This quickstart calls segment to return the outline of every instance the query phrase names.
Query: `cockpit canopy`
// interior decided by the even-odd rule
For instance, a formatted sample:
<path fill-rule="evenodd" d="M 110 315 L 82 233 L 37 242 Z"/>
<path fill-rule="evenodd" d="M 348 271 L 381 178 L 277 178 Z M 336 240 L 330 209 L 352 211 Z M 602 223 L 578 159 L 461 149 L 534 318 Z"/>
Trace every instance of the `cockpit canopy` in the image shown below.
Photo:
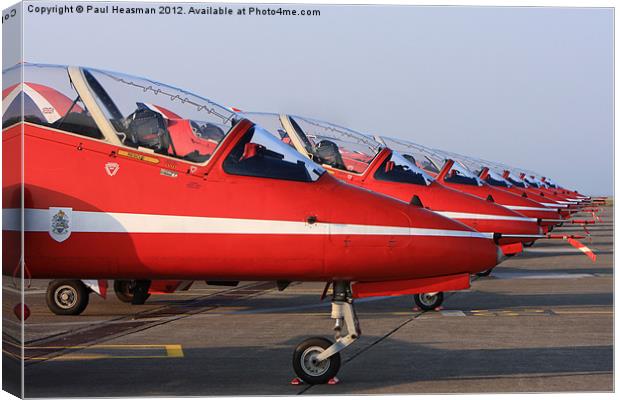
<path fill-rule="evenodd" d="M 457 160 L 453 160 L 454 162 L 450 169 L 445 176 L 444 179 L 445 182 L 472 185 L 481 186 L 482 182 L 477 176 L 464 166 L 461 162 Z"/>
<path fill-rule="evenodd" d="M 486 180 L 490 185 L 495 186 L 509 187 L 513 186 L 510 182 L 499 174 L 494 171 L 489 169 L 488 174 Z"/>
<path fill-rule="evenodd" d="M 453 155 L 429 148 L 403 140 L 386 137 L 383 137 L 384 142 L 391 148 L 399 151 L 405 157 L 409 160 L 430 173 L 438 174 L 449 158 L 454 161 L 444 178 L 445 182 L 452 183 L 466 184 L 479 186 L 484 183 L 456 157 Z"/>
<path fill-rule="evenodd" d="M 289 120 L 295 131 L 302 140 L 317 162 L 327 164 L 335 168 L 359 174 L 364 172 L 382 148 L 381 144 L 357 132 L 336 125 L 296 116 L 289 116 Z"/>
<path fill-rule="evenodd" d="M 540 188 L 548 188 L 551 186 L 546 182 L 544 182 L 534 174 L 530 172 L 524 172 L 526 181 L 532 185 L 533 186 Z"/>
<path fill-rule="evenodd" d="M 312 160 L 320 164 L 325 164 L 337 169 L 360 174 L 364 172 L 382 148 L 381 144 L 371 138 L 347 128 L 328 123 L 297 116 L 281 116 L 276 114 L 262 113 L 244 113 L 243 115 L 255 121 L 268 129 L 282 141 L 294 147 L 296 139 Z M 290 137 L 287 128 L 294 131 L 294 138 Z"/>
<path fill-rule="evenodd" d="M 306 182 L 310 182 L 318 180 L 325 170 L 292 148 L 276 138 L 273 134 L 258 125 L 254 125 L 235 146 L 223 162 L 223 170 L 229 174 Z"/>
<path fill-rule="evenodd" d="M 163 155 L 198 164 L 206 163 L 231 130 L 242 118 L 233 111 L 192 93 L 147 79 L 119 73 L 87 68 L 24 63 L 3 71 L 3 128 L 22 121 L 21 103 L 24 104 L 23 121 L 107 142 L 114 145 L 130 147 L 140 151 Z M 227 158 L 229 170 L 234 174 L 306 181 L 315 181 L 325 170 L 281 142 L 276 140 L 262 128 L 254 126 L 244 137 L 245 142 L 236 161 L 231 163 Z"/>
<path fill-rule="evenodd" d="M 3 72 L 3 77 L 11 77 L 17 71 L 23 71 L 24 81 L 23 87 L 19 82 L 3 89 L 3 125 L 9 124 L 19 116 L 19 109 L 15 105 L 23 98 L 25 121 L 110 142 L 199 163 L 206 162 L 217 146 L 238 120 L 235 113 L 206 99 L 180 89 L 142 78 L 116 73 L 87 68 L 74 68 L 56 65 L 24 64 Z M 96 118 L 102 113 L 104 118 Z"/>
<path fill-rule="evenodd" d="M 528 183 L 524 181 L 520 178 L 516 176 L 512 173 L 508 173 L 506 177 L 506 181 L 507 180 L 512 184 L 517 187 L 522 188 L 527 188 L 531 186 Z"/>
<path fill-rule="evenodd" d="M 558 188 L 558 185 L 552 180 L 547 177 L 543 177 L 544 181 L 547 185 L 549 188 L 556 189 Z"/>
<path fill-rule="evenodd" d="M 173 87 L 145 79 L 122 74 L 92 69 L 83 69 L 85 80 L 91 89 L 98 104 L 123 144 L 131 147 L 152 149 L 155 153 L 167 155 L 193 162 L 201 163 L 209 159 L 218 145 L 238 120 L 235 113 L 206 99 Z"/>
<path fill-rule="evenodd" d="M 428 186 L 434 179 L 430 175 L 416 165 L 406 157 L 396 151 L 392 151 L 390 157 L 385 160 L 375 173 L 375 179 L 393 182 L 416 184 Z"/>
<path fill-rule="evenodd" d="M 420 147 L 409 142 L 398 139 L 387 137 L 381 137 L 381 140 L 391 149 L 398 151 L 401 155 L 420 168 L 432 174 L 438 174 L 443 164 L 444 160 Z"/>

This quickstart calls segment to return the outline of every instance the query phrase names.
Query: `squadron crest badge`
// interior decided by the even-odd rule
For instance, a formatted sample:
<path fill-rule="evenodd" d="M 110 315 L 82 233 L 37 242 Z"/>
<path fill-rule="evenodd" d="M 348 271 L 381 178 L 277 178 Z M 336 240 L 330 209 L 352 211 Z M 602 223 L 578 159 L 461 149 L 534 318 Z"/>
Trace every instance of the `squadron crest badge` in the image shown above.
<path fill-rule="evenodd" d="M 72 208 L 63 208 L 49 207 L 50 224 L 49 233 L 52 238 L 57 241 L 61 242 L 68 239 L 71 233 L 71 220 Z"/>

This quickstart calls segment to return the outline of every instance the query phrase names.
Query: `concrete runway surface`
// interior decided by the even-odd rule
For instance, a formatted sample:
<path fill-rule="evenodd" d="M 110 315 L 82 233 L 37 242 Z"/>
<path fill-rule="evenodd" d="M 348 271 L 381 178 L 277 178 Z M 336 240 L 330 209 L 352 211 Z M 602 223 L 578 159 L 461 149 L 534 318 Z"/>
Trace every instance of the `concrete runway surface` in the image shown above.
<path fill-rule="evenodd" d="M 127 305 L 117 300 L 112 292 L 106 301 L 91 293 L 91 303 L 83 315 L 75 317 L 54 316 L 45 306 L 46 281 L 33 281 L 24 298 L 32 313 L 25 326 L 25 393 L 26 397 L 113 396 L 358 394 L 595 391 L 613 391 L 613 207 L 601 209 L 602 223 L 588 226 L 592 241 L 582 240 L 598 254 L 596 264 L 562 240 L 545 240 L 499 265 L 490 277 L 475 279 L 470 290 L 447 294 L 442 311 L 416 312 L 411 296 L 356 301 L 363 336 L 343 352 L 338 385 L 290 385 L 294 375 L 291 364 L 293 348 L 308 336 L 332 336 L 329 302 L 318 301 L 324 285 L 315 283 L 294 284 L 279 293 L 273 283 L 243 282 L 235 288 L 208 286 L 201 281 L 186 292 L 152 296 L 144 306 Z M 3 364 L 13 363 L 11 335 L 19 335 L 19 324 L 10 310 L 20 295 L 11 288 L 11 279 L 4 276 L 4 307 Z M 574 225 L 556 229 L 554 233 L 583 233 L 582 227 Z M 10 371 L 5 368 L 4 379 L 14 379 Z"/>

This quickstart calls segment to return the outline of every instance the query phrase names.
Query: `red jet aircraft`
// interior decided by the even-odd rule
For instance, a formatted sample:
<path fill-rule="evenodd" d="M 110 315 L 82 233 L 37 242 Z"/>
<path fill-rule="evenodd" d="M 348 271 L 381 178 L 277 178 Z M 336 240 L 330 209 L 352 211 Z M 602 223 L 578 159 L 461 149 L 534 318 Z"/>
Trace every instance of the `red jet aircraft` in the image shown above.
<path fill-rule="evenodd" d="M 539 221 L 546 234 L 553 225 L 563 222 L 558 208 L 550 208 L 531 199 L 496 188 L 486 183 L 470 171 L 458 159 L 447 153 L 432 149 L 400 139 L 380 137 L 386 144 L 402 153 L 413 161 L 417 158 L 423 159 L 432 164 L 437 171 L 435 179 L 448 187 L 485 199 L 495 202 L 503 206 Z M 527 244 L 533 244 L 532 240 Z"/>
<path fill-rule="evenodd" d="M 439 171 L 435 176 L 450 175 L 458 182 L 462 184 L 469 182 L 470 186 L 463 185 L 463 190 L 477 190 L 480 197 L 484 196 L 489 186 L 495 191 L 488 196 L 495 196 L 510 204 L 504 204 L 510 208 L 525 208 L 521 212 L 536 217 L 536 213 L 541 210 L 548 209 L 557 213 L 562 217 L 557 219 L 549 219 L 539 218 L 549 233 L 555 225 L 560 226 L 566 223 L 581 224 L 585 232 L 589 235 L 586 225 L 595 223 L 600 220 L 593 210 L 586 209 L 575 199 L 567 199 L 550 191 L 542 192 L 540 187 L 548 185 L 536 180 L 534 174 L 529 175 L 531 180 L 525 180 L 525 173 L 520 174 L 521 178 L 517 180 L 511 177 L 510 172 L 505 168 L 514 168 L 498 164 L 475 159 L 457 154 L 425 147 L 398 139 L 384 138 L 396 147 L 402 148 L 408 152 L 403 155 L 413 162 L 422 161 L 418 164 L 431 171 Z M 595 263 L 596 259 L 594 252 L 577 240 L 588 236 L 572 235 L 554 235 L 547 233 L 547 239 L 562 239 L 581 251 Z M 579 211 L 591 211 L 594 220 L 587 220 L 567 219 L 571 214 Z M 531 202 L 532 206 L 526 204 L 514 205 L 515 199 L 514 195 L 521 199 L 525 199 Z M 503 175 L 492 172 L 486 165 L 491 165 L 504 171 Z M 484 190 L 470 188 L 477 182 Z M 581 199 L 578 201 L 587 203 L 589 199 Z M 529 246 L 533 245 L 533 241 L 524 245 Z"/>
<path fill-rule="evenodd" d="M 569 205 L 565 203 L 560 203 L 561 199 L 550 196 L 545 196 L 527 189 L 531 186 L 520 179 L 515 180 L 506 171 L 506 167 L 502 165 L 488 161 L 453 153 L 444 152 L 460 162 L 464 165 L 486 183 L 499 189 L 511 192 L 523 197 L 526 197 L 543 205 L 552 209 L 557 209 L 563 219 L 570 216 L 569 209 Z"/>
<path fill-rule="evenodd" d="M 128 280 L 137 282 L 136 290 L 145 294 L 152 280 L 267 281 L 323 281 L 332 286 L 332 316 L 335 320 L 336 342 L 321 338 L 310 338 L 296 347 L 292 364 L 298 376 L 308 383 L 326 383 L 340 368 L 340 352 L 361 335 L 354 309 L 354 298 L 464 289 L 469 286 L 469 275 L 493 268 L 503 256 L 491 237 L 436 213 L 343 183 L 256 124 L 202 97 L 151 80 L 89 68 L 25 64 L 3 71 L 3 274 L 53 280 L 47 290 L 52 310 L 62 314 L 79 314 L 88 304 L 89 290 L 82 280 Z M 518 221 L 530 230 L 530 221 Z"/>
<path fill-rule="evenodd" d="M 542 229 L 537 218 L 527 217 L 493 202 L 480 199 L 445 186 L 403 156 L 370 137 L 356 131 L 329 123 L 296 116 L 261 113 L 244 113 L 250 118 L 268 129 L 286 143 L 294 147 L 309 158 L 321 164 L 332 174 L 343 181 L 408 202 L 415 207 L 426 207 L 440 214 L 457 220 L 481 232 L 494 234 L 500 244 L 504 245 L 517 244 L 518 251 L 506 249 L 506 254 L 513 254 L 521 250 L 520 243 L 527 242 L 544 237 Z"/>
<path fill-rule="evenodd" d="M 504 164 L 460 156 L 461 160 L 467 160 L 468 166 L 472 171 L 479 170 L 478 175 L 483 179 L 492 174 L 499 175 L 502 179 L 511 184 L 513 189 L 519 194 L 526 193 L 528 197 L 554 208 L 559 204 L 563 208 L 577 209 L 582 205 L 586 205 L 590 203 L 590 198 L 558 187 L 554 184 L 551 184 L 542 179 L 537 178 L 536 174 L 531 172 L 519 171 L 518 168 L 510 167 Z M 482 171 L 486 168 L 488 170 L 488 174 Z M 544 201 L 538 201 L 541 197 Z M 550 202 L 554 204 L 546 204 Z"/>

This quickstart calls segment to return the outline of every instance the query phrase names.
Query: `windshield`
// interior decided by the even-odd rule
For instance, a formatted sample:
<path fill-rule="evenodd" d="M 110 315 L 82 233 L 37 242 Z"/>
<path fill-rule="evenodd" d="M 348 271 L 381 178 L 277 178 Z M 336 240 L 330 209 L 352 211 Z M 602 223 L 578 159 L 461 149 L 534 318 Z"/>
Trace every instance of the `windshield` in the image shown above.
<path fill-rule="evenodd" d="M 388 137 L 380 137 L 385 143 L 388 148 L 398 151 L 401 154 L 412 163 L 428 172 L 435 174 L 438 174 L 443 163 L 443 159 L 441 159 L 435 154 L 420 146 L 413 143 Z"/>
<path fill-rule="evenodd" d="M 534 175 L 529 175 L 528 178 L 528 182 L 532 182 L 536 184 L 538 188 L 539 187 L 548 187 L 548 184 L 540 179 Z"/>
<path fill-rule="evenodd" d="M 240 115 L 249 119 L 264 128 L 271 133 L 276 137 L 286 144 L 294 148 L 294 145 L 290 137 L 282 125 L 279 114 L 267 113 L 246 113 L 242 112 Z"/>
<path fill-rule="evenodd" d="M 452 183 L 473 185 L 480 186 L 481 182 L 478 177 L 477 177 L 466 168 L 458 161 L 454 160 L 453 165 L 447 173 L 444 179 L 447 182 Z"/>
<path fill-rule="evenodd" d="M 152 150 L 156 153 L 170 156 L 193 162 L 201 163 L 209 159 L 217 146 L 239 119 L 234 112 L 208 100 L 183 90 L 142 78 L 134 77 L 128 75 L 92 69 L 83 69 L 87 82 L 94 93 L 98 104 L 112 124 L 123 144 L 132 147 Z"/>
<path fill-rule="evenodd" d="M 70 78 L 67 66 L 24 63 L 3 71 L 3 125 L 7 126 L 22 120 L 22 111 L 21 107 L 23 102 L 23 120 L 26 122 L 71 133 L 103 140 L 103 136 L 92 117 L 88 109 L 78 94 Z M 23 83 L 21 83 L 21 75 L 23 71 Z"/>
<path fill-rule="evenodd" d="M 487 183 L 488 183 L 493 186 L 510 187 L 512 186 L 510 182 L 502 177 L 502 176 L 493 171 L 489 169 L 488 174 L 486 178 Z"/>
<path fill-rule="evenodd" d="M 451 159 L 457 160 L 471 172 L 478 177 L 482 171 L 483 167 L 480 162 L 455 153 L 451 153 Z"/>
<path fill-rule="evenodd" d="M 545 183 L 551 188 L 555 188 L 554 189 L 558 187 L 557 184 L 548 178 L 543 178 L 545 179 Z"/>
<path fill-rule="evenodd" d="M 363 173 L 381 149 L 380 143 L 360 133 L 335 125 L 295 116 L 289 118 L 291 124 L 309 152 L 316 162 L 329 165 L 335 168 L 356 173 Z"/>
<path fill-rule="evenodd" d="M 280 141 L 271 133 L 258 125 L 254 125 L 239 142 L 224 161 L 223 168 L 229 174 L 310 182 L 316 181 L 326 171 L 321 167 L 303 156 L 294 149 Z"/>
<path fill-rule="evenodd" d="M 395 182 L 408 183 L 422 185 L 429 185 L 434 179 L 406 158 L 401 155 L 397 152 L 393 151 L 390 157 L 385 160 L 375 173 L 375 179 Z"/>
<path fill-rule="evenodd" d="M 520 179 L 530 186 L 535 188 L 539 188 L 540 186 L 535 180 L 530 177 L 526 175 L 523 175 Z"/>
<path fill-rule="evenodd" d="M 530 186 L 525 182 L 522 180 L 518 178 L 515 178 L 512 174 L 508 174 L 507 178 L 506 179 L 512 184 L 516 186 L 522 188 L 526 188 Z"/>

